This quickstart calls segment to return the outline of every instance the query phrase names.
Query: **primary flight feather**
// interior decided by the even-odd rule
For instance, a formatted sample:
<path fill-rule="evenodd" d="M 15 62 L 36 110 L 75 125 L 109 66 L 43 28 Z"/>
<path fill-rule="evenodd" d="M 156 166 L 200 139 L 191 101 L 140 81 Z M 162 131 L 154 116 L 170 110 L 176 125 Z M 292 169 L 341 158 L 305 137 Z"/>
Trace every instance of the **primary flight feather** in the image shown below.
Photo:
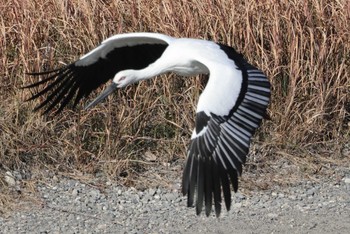
<path fill-rule="evenodd" d="M 201 213 L 204 206 L 207 217 L 211 213 L 213 201 L 217 217 L 221 211 L 222 196 L 226 207 L 229 211 L 231 204 L 231 185 L 235 192 L 238 188 L 238 177 L 242 172 L 242 166 L 245 162 L 248 152 L 251 138 L 266 113 L 270 95 L 270 83 L 264 74 L 258 69 L 251 65 L 231 47 L 210 41 L 197 39 L 183 38 L 176 38 L 156 33 L 127 33 L 113 36 L 102 42 L 100 46 L 91 51 L 73 63 L 52 71 L 29 73 L 33 75 L 45 75 L 43 79 L 24 88 L 43 87 L 28 100 L 32 100 L 45 95 L 45 100 L 37 106 L 35 110 L 43 109 L 44 114 L 53 111 L 60 112 L 71 101 L 75 107 L 82 98 L 87 96 L 101 85 L 112 79 L 112 83 L 93 101 L 86 108 L 91 108 L 117 89 L 142 80 L 148 79 L 161 74 L 172 72 L 185 76 L 193 76 L 199 74 L 209 74 L 209 80 L 199 99 L 196 112 L 196 124 L 191 137 L 186 163 L 183 174 L 182 188 L 183 194 L 188 196 L 188 206 L 196 206 L 197 215 Z"/>

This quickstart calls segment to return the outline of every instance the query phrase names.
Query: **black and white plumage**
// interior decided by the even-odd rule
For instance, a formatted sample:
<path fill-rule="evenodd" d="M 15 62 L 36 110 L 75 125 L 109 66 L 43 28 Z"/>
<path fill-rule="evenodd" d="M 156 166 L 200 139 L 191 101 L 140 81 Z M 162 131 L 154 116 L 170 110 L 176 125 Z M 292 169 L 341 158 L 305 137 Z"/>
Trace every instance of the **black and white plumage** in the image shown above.
<path fill-rule="evenodd" d="M 231 47 L 205 40 L 184 38 L 175 38 L 155 33 L 131 33 L 116 35 L 105 40 L 102 44 L 73 63 L 56 70 L 38 73 L 29 73 L 33 75 L 46 75 L 44 79 L 25 87 L 30 88 L 43 85 L 42 89 L 32 96 L 29 101 L 45 95 L 46 99 L 34 109 L 44 109 L 44 114 L 53 110 L 60 111 L 71 101 L 75 107 L 83 97 L 87 97 L 91 92 L 112 78 L 112 83 L 92 102 L 86 108 L 94 106 L 115 90 L 141 80 L 148 79 L 157 75 L 172 72 L 186 76 L 191 76 L 199 74 L 209 74 L 209 80 L 199 99 L 196 112 L 196 125 L 193 131 L 184 170 L 182 188 L 183 194 L 188 196 L 188 206 L 196 205 L 197 214 L 201 213 L 204 204 L 207 216 L 211 213 L 213 200 L 216 214 L 220 215 L 222 196 L 228 211 L 231 204 L 231 184 L 235 192 L 238 188 L 238 177 L 242 172 L 242 166 L 245 162 L 248 152 L 251 138 L 264 116 L 269 102 L 270 92 L 270 83 L 262 72 L 250 64 Z"/>

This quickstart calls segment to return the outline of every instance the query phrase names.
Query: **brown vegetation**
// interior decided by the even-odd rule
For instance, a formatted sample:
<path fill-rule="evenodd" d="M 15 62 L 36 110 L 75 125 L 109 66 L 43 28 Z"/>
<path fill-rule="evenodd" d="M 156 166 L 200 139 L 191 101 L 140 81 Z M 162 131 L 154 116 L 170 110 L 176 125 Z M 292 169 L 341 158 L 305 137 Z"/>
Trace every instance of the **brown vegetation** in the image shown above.
<path fill-rule="evenodd" d="M 308 158 L 307 162 L 313 165 L 319 163 L 320 158 L 325 158 L 331 162 L 341 159 L 341 150 L 350 137 L 350 3 L 346 0 L 324 0 L 292 1 L 266 0 L 262 1 L 218 0 L 173 1 L 147 0 L 134 1 L 92 0 L 0 0 L 0 151 L 0 207 L 7 190 L 3 175 L 6 170 L 29 171 L 39 168 L 56 169 L 60 171 L 80 171 L 86 173 L 102 172 L 116 179 L 121 178 L 125 181 L 135 172 L 142 170 L 142 162 L 146 151 L 156 156 L 159 163 L 185 157 L 191 129 L 194 125 L 194 113 L 197 99 L 206 81 L 204 77 L 186 78 L 170 75 L 143 82 L 119 91 L 109 100 L 89 111 L 67 109 L 59 116 L 42 116 L 31 111 L 36 104 L 23 102 L 31 93 L 18 88 L 33 81 L 25 72 L 47 70 L 73 61 L 99 44 L 103 39 L 118 33 L 141 31 L 159 32 L 178 37 L 191 37 L 208 39 L 232 45 L 252 63 L 263 70 L 272 83 L 273 91 L 269 112 L 272 121 L 265 121 L 255 137 L 253 147 L 258 153 L 256 164 L 260 167 L 279 157 Z"/>

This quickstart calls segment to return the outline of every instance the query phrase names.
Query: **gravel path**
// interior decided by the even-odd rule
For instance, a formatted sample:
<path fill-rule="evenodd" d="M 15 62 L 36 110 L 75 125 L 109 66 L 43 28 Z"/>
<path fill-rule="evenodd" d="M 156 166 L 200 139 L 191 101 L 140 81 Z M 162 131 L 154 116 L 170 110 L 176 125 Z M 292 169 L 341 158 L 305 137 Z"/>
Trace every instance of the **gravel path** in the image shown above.
<path fill-rule="evenodd" d="M 0 217 L 0 233 L 234 233 L 336 233 L 350 233 L 350 169 L 345 168 L 340 176 L 324 178 L 318 183 L 303 181 L 292 187 L 277 187 L 263 191 L 251 191 L 246 194 L 238 193 L 233 195 L 233 208 L 228 212 L 224 209 L 219 219 L 213 215 L 208 218 L 203 214 L 199 217 L 195 215 L 195 208 L 186 208 L 186 198 L 179 193 L 180 187 L 180 180 L 175 180 L 171 189 L 150 188 L 143 191 L 117 186 L 108 181 L 102 186 L 94 186 L 64 177 L 59 177 L 54 176 L 43 183 L 37 185 L 41 202 L 37 203 L 24 203 L 14 212 L 7 217 Z"/>

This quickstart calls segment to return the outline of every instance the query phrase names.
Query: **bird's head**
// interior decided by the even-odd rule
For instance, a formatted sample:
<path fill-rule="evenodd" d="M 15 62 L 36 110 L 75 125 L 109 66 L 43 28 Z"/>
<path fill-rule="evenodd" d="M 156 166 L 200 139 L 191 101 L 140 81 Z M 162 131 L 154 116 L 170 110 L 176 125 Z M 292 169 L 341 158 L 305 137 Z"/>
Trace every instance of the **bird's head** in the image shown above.
<path fill-rule="evenodd" d="M 137 81 L 137 77 L 135 71 L 136 70 L 123 70 L 125 71 L 118 72 L 113 79 L 112 83 L 95 99 L 84 108 L 88 109 L 93 107 L 99 103 L 103 100 L 109 95 L 114 92 L 117 88 L 121 88 L 126 86 Z"/>
<path fill-rule="evenodd" d="M 133 83 L 137 81 L 137 78 L 135 70 L 124 70 L 119 72 L 118 72 L 113 79 L 113 82 L 118 86 L 116 87 L 121 88 Z"/>

